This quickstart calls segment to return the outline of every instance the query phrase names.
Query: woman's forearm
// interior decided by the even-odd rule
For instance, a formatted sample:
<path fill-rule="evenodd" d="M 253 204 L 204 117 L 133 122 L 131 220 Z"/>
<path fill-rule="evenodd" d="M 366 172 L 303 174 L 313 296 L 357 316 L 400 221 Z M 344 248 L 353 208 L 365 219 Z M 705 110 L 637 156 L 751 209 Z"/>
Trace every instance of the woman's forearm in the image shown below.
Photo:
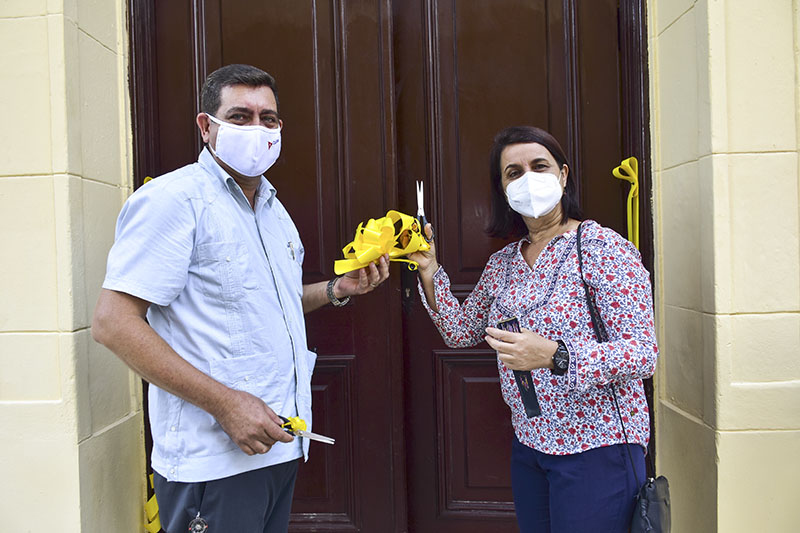
<path fill-rule="evenodd" d="M 429 272 L 423 273 L 421 271 L 419 277 L 426 299 L 428 305 L 433 312 L 438 313 L 438 308 L 436 302 L 433 278 L 435 271 L 431 273 Z"/>

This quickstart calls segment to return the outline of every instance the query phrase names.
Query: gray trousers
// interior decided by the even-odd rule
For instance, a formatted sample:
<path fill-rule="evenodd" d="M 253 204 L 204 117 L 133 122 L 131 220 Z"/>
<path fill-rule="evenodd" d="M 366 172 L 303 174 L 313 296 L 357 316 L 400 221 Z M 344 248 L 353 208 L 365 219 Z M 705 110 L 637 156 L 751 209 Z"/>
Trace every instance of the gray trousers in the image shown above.
<path fill-rule="evenodd" d="M 169 482 L 158 473 L 154 472 L 154 484 L 162 527 L 166 533 L 187 533 L 190 522 L 199 516 L 208 523 L 207 533 L 285 533 L 288 529 L 292 498 L 298 467 L 299 459 L 213 481 L 191 483 Z"/>

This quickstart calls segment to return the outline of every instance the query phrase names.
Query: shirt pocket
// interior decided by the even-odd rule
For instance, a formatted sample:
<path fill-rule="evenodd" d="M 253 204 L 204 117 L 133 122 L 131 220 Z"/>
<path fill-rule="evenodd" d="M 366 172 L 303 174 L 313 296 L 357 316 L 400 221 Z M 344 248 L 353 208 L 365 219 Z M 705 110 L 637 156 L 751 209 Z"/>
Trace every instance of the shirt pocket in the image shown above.
<path fill-rule="evenodd" d="M 198 457 L 217 456 L 238 448 L 214 417 L 209 413 L 190 403 L 181 400 L 180 415 L 178 419 L 180 433 L 176 433 L 176 424 L 170 428 L 171 434 L 176 434 L 180 440 L 172 444 L 179 455 L 187 458 Z"/>
<path fill-rule="evenodd" d="M 219 382 L 233 389 L 247 392 L 261 399 L 278 414 L 283 406 L 277 403 L 283 401 L 289 380 L 294 378 L 290 371 L 283 375 L 278 371 L 275 359 L 275 354 L 268 352 L 249 356 L 210 361 L 210 375 Z"/>
<path fill-rule="evenodd" d="M 231 302 L 240 300 L 245 295 L 245 284 L 249 253 L 243 242 L 214 242 L 198 245 L 197 250 L 198 268 L 205 296 Z"/>
<path fill-rule="evenodd" d="M 209 371 L 210 376 L 229 388 L 247 392 L 261 399 L 274 411 L 279 414 L 283 406 L 277 403 L 281 401 L 281 393 L 285 394 L 286 384 L 281 382 L 287 380 L 275 371 L 274 353 L 263 353 L 250 356 L 212 361 L 210 362 Z M 238 448 L 213 416 L 188 402 L 182 402 L 181 429 L 185 438 L 183 444 L 186 456 L 215 456 Z"/>

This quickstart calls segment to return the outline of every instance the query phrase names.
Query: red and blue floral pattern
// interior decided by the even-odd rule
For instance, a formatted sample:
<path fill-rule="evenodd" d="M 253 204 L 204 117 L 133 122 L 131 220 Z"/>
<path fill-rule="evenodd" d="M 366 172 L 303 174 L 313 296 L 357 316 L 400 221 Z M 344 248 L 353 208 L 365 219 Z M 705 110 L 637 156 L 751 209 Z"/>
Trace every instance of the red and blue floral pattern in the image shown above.
<path fill-rule="evenodd" d="M 483 341 L 486 327 L 516 316 L 521 326 L 552 340 L 562 339 L 571 355 L 567 375 L 555 376 L 547 369 L 536 369 L 532 373 L 543 415 L 531 419 L 527 418 L 512 372 L 497 359 L 503 398 L 510 407 L 514 431 L 521 442 L 543 453 L 558 455 L 572 454 L 590 449 L 624 442 L 620 422 L 612 400 L 611 387 L 615 387 L 629 442 L 646 446 L 649 440 L 649 413 L 641 379 L 653 376 L 658 352 L 655 334 L 651 287 L 648 273 L 642 264 L 638 250 L 618 233 L 587 220 L 582 230 L 583 273 L 609 335 L 609 342 L 599 343 L 594 334 L 578 269 L 575 231 L 569 231 L 553 239 L 540 254 L 532 269 L 524 259 L 520 251 L 525 239 L 508 245 L 491 256 L 474 290 L 461 305 L 451 292 L 449 278 L 441 267 L 434 277 L 435 296 L 439 313 L 435 313 L 428 307 L 420 285 L 421 298 L 447 345 L 451 347 L 473 346 Z"/>

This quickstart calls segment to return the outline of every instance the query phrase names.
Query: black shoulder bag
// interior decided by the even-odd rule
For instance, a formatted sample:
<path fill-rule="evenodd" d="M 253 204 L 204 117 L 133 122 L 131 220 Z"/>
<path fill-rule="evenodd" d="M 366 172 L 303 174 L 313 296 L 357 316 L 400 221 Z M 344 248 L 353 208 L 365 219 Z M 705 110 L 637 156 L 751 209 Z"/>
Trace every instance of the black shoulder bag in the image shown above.
<path fill-rule="evenodd" d="M 648 478 L 638 493 L 631 524 L 630 533 L 637 533 L 651 532 L 656 533 L 669 533 L 671 526 L 669 485 L 667 480 L 663 475 L 656 478 Z M 608 334 L 596 308 L 595 304 L 583 275 L 582 266 L 581 239 L 581 231 L 583 223 L 577 228 L 577 254 L 579 271 L 594 332 L 599 342 L 608 342 Z M 626 445 L 629 445 L 628 440 L 617 399 L 615 387 L 612 383 L 610 387 L 615 407 L 618 415 Z M 634 475 L 637 480 L 638 478 L 630 449 L 626 446 Z M 650 462 L 654 472 L 654 464 Z M 653 461 L 650 455 L 649 461 Z"/>

